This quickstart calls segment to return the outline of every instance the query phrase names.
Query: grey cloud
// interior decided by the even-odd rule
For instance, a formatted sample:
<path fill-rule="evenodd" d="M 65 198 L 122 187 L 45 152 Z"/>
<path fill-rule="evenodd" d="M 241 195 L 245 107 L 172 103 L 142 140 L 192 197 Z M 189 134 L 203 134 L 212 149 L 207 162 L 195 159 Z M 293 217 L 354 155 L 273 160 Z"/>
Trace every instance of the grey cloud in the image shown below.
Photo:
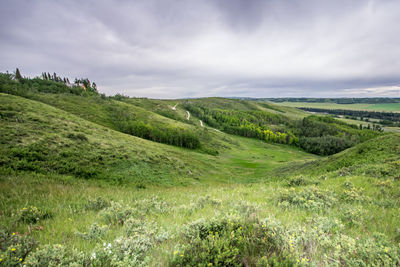
<path fill-rule="evenodd" d="M 56 72 L 71 77 L 85 76 L 97 82 L 101 91 L 108 94 L 123 93 L 128 95 L 168 98 L 212 96 L 242 96 L 265 97 L 288 96 L 346 96 L 350 93 L 364 96 L 387 95 L 399 96 L 392 86 L 400 84 L 400 29 L 397 25 L 400 14 L 400 2 L 393 0 L 347 0 L 331 1 L 309 0 L 296 1 L 282 0 L 206 0 L 202 1 L 188 0 L 139 0 L 135 1 L 117 0 L 62 1 L 58 0 L 19 1 L 3 0 L 0 4 L 0 71 L 7 71 L 19 66 L 25 75 L 37 75 L 44 71 Z"/>

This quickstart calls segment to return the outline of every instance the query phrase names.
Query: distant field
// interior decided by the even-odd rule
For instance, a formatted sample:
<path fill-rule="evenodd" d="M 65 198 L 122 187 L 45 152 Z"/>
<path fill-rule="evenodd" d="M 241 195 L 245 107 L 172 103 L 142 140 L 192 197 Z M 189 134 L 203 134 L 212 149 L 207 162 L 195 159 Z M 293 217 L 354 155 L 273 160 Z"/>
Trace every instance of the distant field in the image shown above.
<path fill-rule="evenodd" d="M 367 127 L 369 123 L 371 125 L 374 123 L 376 123 L 380 120 L 374 119 L 370 119 L 370 121 L 368 122 L 359 120 L 349 119 L 341 117 L 340 117 L 336 119 L 338 119 L 347 123 L 351 124 L 360 125 L 360 124 L 364 126 L 362 127 Z M 396 132 L 400 133 L 400 127 L 394 127 L 382 126 L 385 132 Z"/>
<path fill-rule="evenodd" d="M 275 103 L 275 104 L 284 106 L 293 107 L 307 107 L 312 108 L 335 109 L 358 110 L 378 111 L 395 112 L 400 112 L 400 103 L 394 103 L 372 104 L 347 104 L 325 103 L 319 103 L 297 102 L 282 102 L 280 103 Z"/>

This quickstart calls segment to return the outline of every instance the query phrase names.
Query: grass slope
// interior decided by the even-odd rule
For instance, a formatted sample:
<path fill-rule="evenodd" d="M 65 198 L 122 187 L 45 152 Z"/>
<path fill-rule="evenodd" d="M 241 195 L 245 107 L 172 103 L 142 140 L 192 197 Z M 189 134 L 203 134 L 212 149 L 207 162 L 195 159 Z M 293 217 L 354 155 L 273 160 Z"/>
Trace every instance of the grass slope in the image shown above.
<path fill-rule="evenodd" d="M 272 145 L 259 140 L 233 136 L 213 131 L 211 136 L 224 145 L 218 157 L 196 151 L 160 144 L 124 134 L 107 127 L 98 117 L 83 119 L 84 108 L 76 115 L 66 111 L 43 103 L 0 93 L 1 146 L 0 166 L 0 265 L 13 266 L 81 265 L 86 266 L 281 266 L 331 266 L 336 265 L 359 266 L 396 266 L 400 264 L 399 166 L 400 136 L 395 134 L 375 138 L 333 156 L 322 158 L 305 153 L 286 145 Z M 143 100 L 126 104 L 150 110 L 156 101 Z M 159 102 L 161 112 L 174 102 Z M 230 109 L 236 102 L 227 101 Z M 239 102 L 243 109 L 251 107 Z"/>
<path fill-rule="evenodd" d="M 366 174 L 373 177 L 390 177 L 397 180 L 400 180 L 400 135 L 395 133 L 384 136 L 375 138 L 367 142 L 365 142 L 329 157 L 312 162 L 307 163 L 299 168 L 296 172 L 306 174 L 323 174 L 327 173 L 333 175 L 341 175 L 342 173 L 362 175 Z M 293 173 L 293 168 L 290 168 L 289 173 Z"/>

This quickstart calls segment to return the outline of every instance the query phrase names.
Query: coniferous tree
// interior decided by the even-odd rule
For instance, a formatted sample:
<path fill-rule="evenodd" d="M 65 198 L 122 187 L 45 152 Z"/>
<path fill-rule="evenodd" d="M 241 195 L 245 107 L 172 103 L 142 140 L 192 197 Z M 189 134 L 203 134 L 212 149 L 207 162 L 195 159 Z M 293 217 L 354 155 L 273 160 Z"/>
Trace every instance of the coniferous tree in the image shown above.
<path fill-rule="evenodd" d="M 22 76 L 19 69 L 17 67 L 15 73 L 15 78 L 18 80 L 22 79 Z"/>

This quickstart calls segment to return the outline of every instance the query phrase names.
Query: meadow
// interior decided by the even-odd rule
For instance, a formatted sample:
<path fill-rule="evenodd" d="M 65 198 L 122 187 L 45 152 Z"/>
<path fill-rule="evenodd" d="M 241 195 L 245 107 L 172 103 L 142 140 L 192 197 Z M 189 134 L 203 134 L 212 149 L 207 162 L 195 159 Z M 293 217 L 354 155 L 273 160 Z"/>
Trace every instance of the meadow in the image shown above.
<path fill-rule="evenodd" d="M 398 266 L 400 262 L 400 134 L 382 133 L 367 129 L 360 130 L 330 117 L 309 116 L 306 112 L 272 104 L 261 105 L 255 102 L 217 98 L 168 101 L 122 97 L 106 97 L 96 94 L 34 91 L 27 87 L 14 89 L 18 84 L 6 82 L 0 94 L 0 235 L 0 266 Z M 138 121 L 156 127 L 181 128 L 198 138 L 201 147 L 186 147 L 139 137 L 119 127 L 117 114 L 127 114 L 125 121 Z M 308 153 L 299 143 L 277 142 L 262 135 L 261 129 L 315 141 L 323 140 L 335 148 L 340 147 L 340 152 L 325 156 Z M 187 104 L 196 107 L 199 112 L 186 119 Z M 354 138 L 347 148 L 342 147 L 341 138 Z"/>
<path fill-rule="evenodd" d="M 312 108 L 333 109 L 337 109 L 358 110 L 377 111 L 390 112 L 400 112 L 400 103 L 388 103 L 370 104 L 364 103 L 366 104 L 348 104 L 326 103 L 320 103 L 300 102 L 280 102 L 282 103 L 277 103 L 275 104 L 290 107 L 308 107 Z"/>

